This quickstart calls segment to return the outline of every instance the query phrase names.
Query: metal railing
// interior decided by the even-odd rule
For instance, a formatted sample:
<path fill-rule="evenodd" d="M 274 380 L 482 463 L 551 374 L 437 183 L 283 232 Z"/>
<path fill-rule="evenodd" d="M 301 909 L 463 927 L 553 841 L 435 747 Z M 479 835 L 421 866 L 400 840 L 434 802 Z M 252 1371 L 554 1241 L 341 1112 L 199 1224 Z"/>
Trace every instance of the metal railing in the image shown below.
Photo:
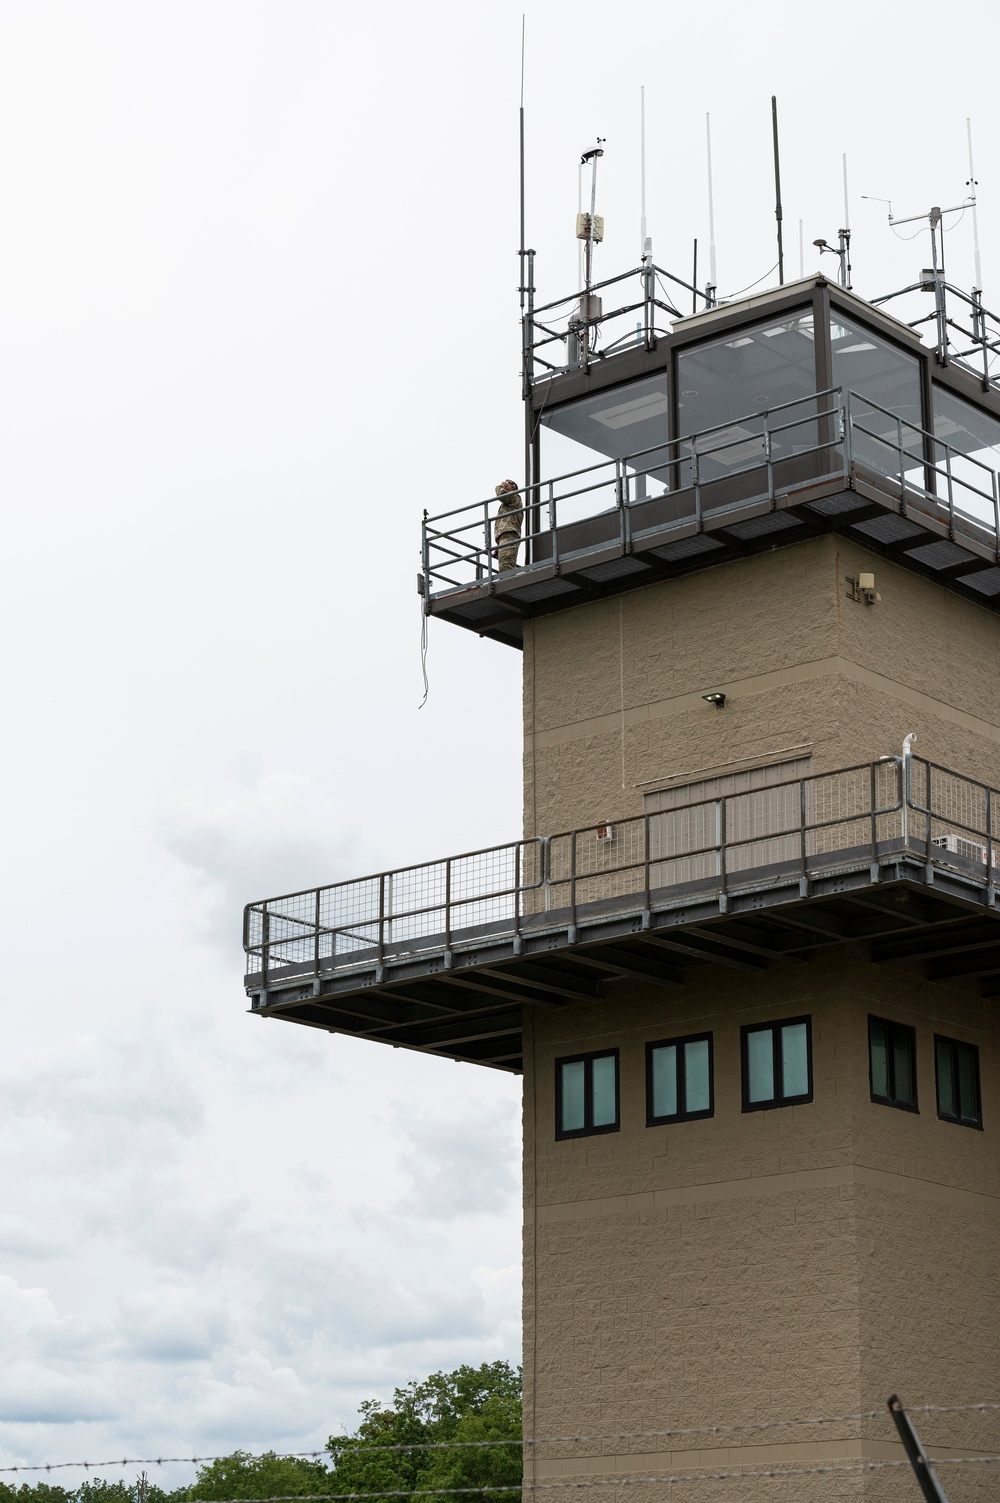
<path fill-rule="evenodd" d="M 704 309 L 715 305 L 714 290 L 703 291 L 648 260 L 635 268 L 540 306 L 534 303 L 534 252 L 526 251 L 527 304 L 522 323 L 524 373 L 527 384 L 586 366 L 630 346 L 650 348 L 656 336 L 670 332 L 655 321 L 659 311 L 672 320 L 684 316 L 670 300 L 664 284 L 667 280 L 690 294 L 696 308 L 699 298 Z M 603 294 L 622 286 L 626 301 L 604 313 Z"/>
<path fill-rule="evenodd" d="M 380 972 L 386 963 L 481 946 L 487 942 L 558 929 L 573 935 L 579 924 L 623 911 L 641 913 L 773 886 L 812 880 L 906 856 L 932 868 L 946 868 L 986 888 L 992 903 L 1000 848 L 1000 792 L 936 764 L 910 757 L 889 757 L 830 773 L 796 778 L 768 787 L 695 799 L 671 809 L 546 837 L 528 839 L 250 904 L 244 912 L 244 944 L 248 959 L 248 985 L 264 988 L 295 977 L 314 978 L 360 967 Z"/>
<path fill-rule="evenodd" d="M 860 393 L 832 388 L 765 410 L 751 413 L 696 433 L 538 482 L 522 490 L 521 569 L 536 563 L 555 565 L 616 542 L 628 553 L 636 540 L 695 522 L 700 530 L 708 518 L 763 501 L 772 502 L 827 479 L 841 479 L 846 488 L 859 468 L 893 482 L 900 511 L 917 506 L 950 530 L 991 547 L 1000 561 L 1000 483 L 995 469 L 908 423 L 896 413 Z M 495 495 L 423 520 L 422 571 L 424 600 L 489 582 L 500 576 L 494 530 Z M 664 489 L 654 497 L 648 493 L 650 478 Z"/>

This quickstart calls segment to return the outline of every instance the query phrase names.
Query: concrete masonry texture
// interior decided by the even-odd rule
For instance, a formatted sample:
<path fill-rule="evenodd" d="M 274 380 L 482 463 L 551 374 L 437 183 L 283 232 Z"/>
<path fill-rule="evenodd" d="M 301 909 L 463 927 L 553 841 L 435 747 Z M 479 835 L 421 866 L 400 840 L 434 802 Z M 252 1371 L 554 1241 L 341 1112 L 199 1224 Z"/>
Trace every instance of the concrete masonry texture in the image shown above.
<path fill-rule="evenodd" d="M 526 1435 L 546 1437 L 839 1415 L 880 1408 L 895 1388 L 912 1404 L 1000 1399 L 1000 1094 L 994 1007 L 972 983 L 930 984 L 917 967 L 873 967 L 864 944 L 822 950 L 808 963 L 752 974 L 708 966 L 689 970 L 680 989 L 610 980 L 597 1002 L 530 1014 L 526 1022 L 524 1343 Z M 525 832 L 546 833 L 640 812 L 644 790 L 793 753 L 821 772 L 894 751 L 911 729 L 924 756 L 997 784 L 1000 767 L 1000 620 L 842 539 L 826 538 L 534 621 L 525 650 Z M 716 1470 L 901 1458 L 886 1421 L 688 1439 L 537 1448 L 535 1476 L 552 1480 L 697 1469 L 696 1479 L 616 1488 L 623 1501 L 914 1499 L 915 1481 L 908 1469 L 710 1480 Z M 800 1106 L 745 1114 L 740 1110 L 740 1025 L 806 1013 L 813 1021 L 814 1101 Z M 714 1037 L 716 1110 L 712 1119 L 646 1128 L 643 1048 L 650 1041 L 710 1029 Z M 554 1136 L 554 1062 L 560 1055 L 610 1047 L 621 1050 L 621 1131 L 557 1143 Z M 870 1012 L 917 1029 L 918 1114 L 870 1102 L 866 1024 Z M 934 1032 L 975 1042 L 981 1050 L 984 1132 L 941 1122 L 935 1113 Z M 1000 1450 L 997 1418 L 943 1415 L 922 1421 L 926 1439 L 955 1455 Z M 948 1470 L 943 1478 L 951 1503 L 1000 1497 L 1000 1466 Z M 871 608 L 847 600 L 844 575 L 873 568 L 882 600 Z M 717 713 L 699 695 L 730 685 L 730 703 Z"/>

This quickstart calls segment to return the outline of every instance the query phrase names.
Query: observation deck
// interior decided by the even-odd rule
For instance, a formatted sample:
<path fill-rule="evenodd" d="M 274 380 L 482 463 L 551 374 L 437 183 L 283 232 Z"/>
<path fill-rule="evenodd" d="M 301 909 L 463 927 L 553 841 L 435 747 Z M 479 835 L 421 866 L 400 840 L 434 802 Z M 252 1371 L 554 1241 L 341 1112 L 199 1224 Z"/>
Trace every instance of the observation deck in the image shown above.
<path fill-rule="evenodd" d="M 684 985 L 690 968 L 711 965 L 753 970 L 800 964 L 821 947 L 865 941 L 875 964 L 920 963 L 932 980 L 968 979 L 989 996 L 1000 996 L 1000 791 L 909 755 L 698 801 L 609 825 L 527 840 L 249 904 L 245 911 L 246 986 L 255 1014 L 515 1072 L 521 1069 L 522 1011 L 596 999 L 603 981 L 623 977 L 666 986 Z"/>
<path fill-rule="evenodd" d="M 1000 611 L 1000 400 L 992 379 L 922 344 L 912 328 L 821 277 L 676 321 L 668 335 L 655 328 L 650 312 L 635 332 L 633 346 L 525 381 L 528 467 L 518 567 L 501 573 L 494 555 L 495 496 L 424 519 L 419 587 L 427 613 L 513 646 L 522 645 L 523 620 L 834 531 L 993 610 Z"/>

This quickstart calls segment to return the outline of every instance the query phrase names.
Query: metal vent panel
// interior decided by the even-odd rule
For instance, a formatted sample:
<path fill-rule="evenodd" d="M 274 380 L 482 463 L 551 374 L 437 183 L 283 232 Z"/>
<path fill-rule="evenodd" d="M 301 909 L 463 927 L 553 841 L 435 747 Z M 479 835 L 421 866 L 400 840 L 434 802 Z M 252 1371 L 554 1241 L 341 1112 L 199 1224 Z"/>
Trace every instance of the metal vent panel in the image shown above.
<path fill-rule="evenodd" d="M 990 596 L 1000 594 L 1000 567 L 994 567 L 985 569 L 973 574 L 964 575 L 959 578 L 958 582 L 978 591 L 983 595 Z"/>
<path fill-rule="evenodd" d="M 555 578 L 546 581 L 525 586 L 516 590 L 504 592 L 519 602 L 533 603 L 565 594 L 578 592 L 578 587 L 563 579 Z"/>
<path fill-rule="evenodd" d="M 935 569 L 942 569 L 974 560 L 975 555 L 947 540 L 940 540 L 907 551 L 905 556 Z"/>
<path fill-rule="evenodd" d="M 914 537 L 924 534 L 924 528 L 897 515 L 889 514 L 882 517 L 877 517 L 854 525 L 852 530 L 865 534 L 882 543 L 892 543 L 910 537 Z"/>
<path fill-rule="evenodd" d="M 663 546 L 650 549 L 651 553 L 663 560 L 669 562 L 693 556 L 724 547 L 723 543 L 705 535 L 694 535 Z"/>
<path fill-rule="evenodd" d="M 820 515 L 830 516 L 861 509 L 867 504 L 864 500 L 856 495 L 837 495 L 807 503 L 808 509 Z"/>
<path fill-rule="evenodd" d="M 799 519 L 784 513 L 768 513 L 740 523 L 735 523 L 726 527 L 726 531 L 741 540 L 748 540 L 775 532 L 802 527 L 803 523 Z"/>
<path fill-rule="evenodd" d="M 471 602 L 465 605 L 453 608 L 453 613 L 466 619 L 478 620 L 497 615 L 497 608 L 493 600 L 484 600 Z"/>
<path fill-rule="evenodd" d="M 626 557 L 597 565 L 592 568 L 577 571 L 581 576 L 591 581 L 599 583 L 641 572 L 648 572 L 648 566 L 634 558 Z"/>

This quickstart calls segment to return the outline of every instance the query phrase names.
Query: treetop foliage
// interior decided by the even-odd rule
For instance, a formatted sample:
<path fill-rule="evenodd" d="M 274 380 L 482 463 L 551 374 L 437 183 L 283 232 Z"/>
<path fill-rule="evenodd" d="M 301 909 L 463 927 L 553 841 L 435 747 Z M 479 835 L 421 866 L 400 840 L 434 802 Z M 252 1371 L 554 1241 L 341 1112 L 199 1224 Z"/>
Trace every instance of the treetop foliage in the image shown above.
<path fill-rule="evenodd" d="M 510 1487 L 510 1494 L 465 1494 L 468 1503 L 518 1503 L 521 1478 L 521 1372 L 500 1360 L 475 1367 L 464 1365 L 451 1372 L 438 1372 L 394 1390 L 392 1402 L 371 1399 L 360 1405 L 358 1429 L 351 1435 L 330 1435 L 327 1445 L 330 1461 L 280 1456 L 271 1451 L 258 1455 L 241 1450 L 201 1466 L 193 1482 L 169 1492 L 148 1481 L 90 1479 L 71 1489 L 44 1481 L 0 1484 L 0 1503 L 219 1503 L 229 1499 L 296 1497 L 353 1492 L 421 1492 L 432 1489 Z M 433 1446 L 449 1442 L 501 1441 L 509 1443 L 479 1449 L 435 1450 Z M 377 1448 L 419 1446 L 416 1450 L 382 1450 Z"/>

